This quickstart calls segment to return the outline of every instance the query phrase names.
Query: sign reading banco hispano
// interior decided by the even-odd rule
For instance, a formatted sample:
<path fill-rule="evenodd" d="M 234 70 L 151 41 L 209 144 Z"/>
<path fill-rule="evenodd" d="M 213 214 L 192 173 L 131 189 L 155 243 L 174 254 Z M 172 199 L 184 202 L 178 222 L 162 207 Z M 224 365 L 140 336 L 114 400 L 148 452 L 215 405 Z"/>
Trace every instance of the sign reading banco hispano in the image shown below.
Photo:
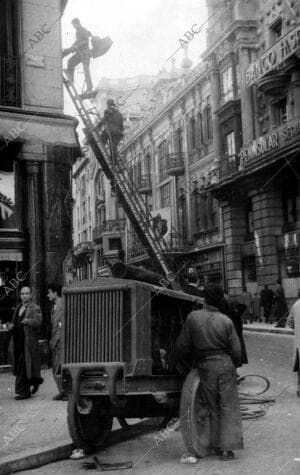
<path fill-rule="evenodd" d="M 250 86 L 255 83 L 267 73 L 275 69 L 279 66 L 287 59 L 296 52 L 297 49 L 300 48 L 300 25 L 298 24 L 278 41 L 255 61 L 251 63 L 246 71 L 246 86 Z"/>

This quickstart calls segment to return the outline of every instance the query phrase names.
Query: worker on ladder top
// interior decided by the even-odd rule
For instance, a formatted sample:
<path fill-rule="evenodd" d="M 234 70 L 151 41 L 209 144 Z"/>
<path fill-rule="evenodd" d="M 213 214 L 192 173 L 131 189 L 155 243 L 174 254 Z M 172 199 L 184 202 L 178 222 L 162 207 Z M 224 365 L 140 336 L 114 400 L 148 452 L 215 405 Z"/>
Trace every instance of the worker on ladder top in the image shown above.
<path fill-rule="evenodd" d="M 76 31 L 76 40 L 70 48 L 63 50 L 63 57 L 69 55 L 70 53 L 74 53 L 68 61 L 67 68 L 67 72 L 70 80 L 74 83 L 74 77 L 75 67 L 82 62 L 86 83 L 87 88 L 86 92 L 91 92 L 93 88 L 89 66 L 90 66 L 90 59 L 91 55 L 89 45 L 89 37 L 92 36 L 91 33 L 82 26 L 78 18 L 74 18 L 71 22 Z"/>
<path fill-rule="evenodd" d="M 107 108 L 104 112 L 104 116 L 97 125 L 97 129 L 101 129 L 104 125 L 104 129 L 101 134 L 101 140 L 105 145 L 108 141 L 111 146 L 113 165 L 115 164 L 115 160 L 117 156 L 117 148 L 119 143 L 123 137 L 124 128 L 123 121 L 123 117 L 116 105 L 113 99 L 107 99 Z"/>

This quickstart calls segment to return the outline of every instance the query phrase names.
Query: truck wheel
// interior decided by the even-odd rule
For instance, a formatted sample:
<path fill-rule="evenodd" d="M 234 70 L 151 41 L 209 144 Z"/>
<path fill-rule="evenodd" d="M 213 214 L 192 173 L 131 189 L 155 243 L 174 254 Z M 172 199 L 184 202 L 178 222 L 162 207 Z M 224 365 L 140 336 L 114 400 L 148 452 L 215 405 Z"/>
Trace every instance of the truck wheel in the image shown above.
<path fill-rule="evenodd" d="M 77 448 L 82 448 L 87 454 L 102 446 L 110 434 L 112 426 L 113 417 L 100 414 L 98 410 L 99 405 L 99 401 L 94 401 L 90 399 L 80 399 L 80 405 L 76 404 L 75 399 L 73 394 L 71 394 L 68 400 L 67 415 L 67 421 L 69 432 L 74 443 Z"/>
<path fill-rule="evenodd" d="M 205 404 L 203 404 L 200 394 L 200 378 L 197 369 L 192 369 L 186 378 L 182 390 L 180 404 L 180 421 L 183 440 L 186 447 L 187 451 L 199 457 L 203 457 L 209 454 L 210 439 L 209 426 L 209 413 Z"/>

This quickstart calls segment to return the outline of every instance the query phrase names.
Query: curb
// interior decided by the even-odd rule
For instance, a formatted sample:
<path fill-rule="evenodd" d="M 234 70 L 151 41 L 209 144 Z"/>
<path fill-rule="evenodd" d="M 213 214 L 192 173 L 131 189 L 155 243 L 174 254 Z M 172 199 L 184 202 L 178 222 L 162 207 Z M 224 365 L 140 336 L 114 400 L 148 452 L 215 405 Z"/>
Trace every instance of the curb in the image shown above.
<path fill-rule="evenodd" d="M 74 447 L 73 443 L 63 444 L 64 445 L 55 446 L 47 450 L 38 450 L 34 453 L 9 461 L 0 464 L 0 475 L 10 475 L 17 472 L 39 468 L 44 465 L 68 458 L 71 454 Z M 159 426 L 155 425 L 146 425 L 146 420 L 132 425 L 127 429 L 122 428 L 114 430 L 107 441 L 102 448 L 105 448 L 118 443 L 131 439 L 148 432 L 159 429 Z"/>
<path fill-rule="evenodd" d="M 294 334 L 293 330 L 292 329 L 284 328 L 273 328 L 275 327 L 268 328 L 252 327 L 244 326 L 243 329 L 243 331 L 255 332 L 260 333 L 264 333 L 281 334 L 293 336 Z"/>

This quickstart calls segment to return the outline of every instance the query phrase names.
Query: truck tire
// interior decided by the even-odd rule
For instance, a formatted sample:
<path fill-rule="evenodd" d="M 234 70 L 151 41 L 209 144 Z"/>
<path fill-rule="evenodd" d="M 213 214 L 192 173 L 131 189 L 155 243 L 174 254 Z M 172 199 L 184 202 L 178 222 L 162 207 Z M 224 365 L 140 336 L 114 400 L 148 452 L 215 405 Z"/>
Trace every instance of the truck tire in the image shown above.
<path fill-rule="evenodd" d="M 91 401 L 91 408 L 89 413 L 80 413 L 73 394 L 71 394 L 68 399 L 67 416 L 67 423 L 70 435 L 76 447 L 83 449 L 86 453 L 90 453 L 102 446 L 110 434 L 112 426 L 113 418 L 114 417 L 102 415 L 97 409 L 99 406 L 99 401 Z"/>
<path fill-rule="evenodd" d="M 187 376 L 183 385 L 180 403 L 180 422 L 182 435 L 185 446 L 188 452 L 198 457 L 204 457 L 210 453 L 209 413 L 207 407 L 203 402 L 200 395 L 200 378 L 197 369 L 193 369 Z"/>

